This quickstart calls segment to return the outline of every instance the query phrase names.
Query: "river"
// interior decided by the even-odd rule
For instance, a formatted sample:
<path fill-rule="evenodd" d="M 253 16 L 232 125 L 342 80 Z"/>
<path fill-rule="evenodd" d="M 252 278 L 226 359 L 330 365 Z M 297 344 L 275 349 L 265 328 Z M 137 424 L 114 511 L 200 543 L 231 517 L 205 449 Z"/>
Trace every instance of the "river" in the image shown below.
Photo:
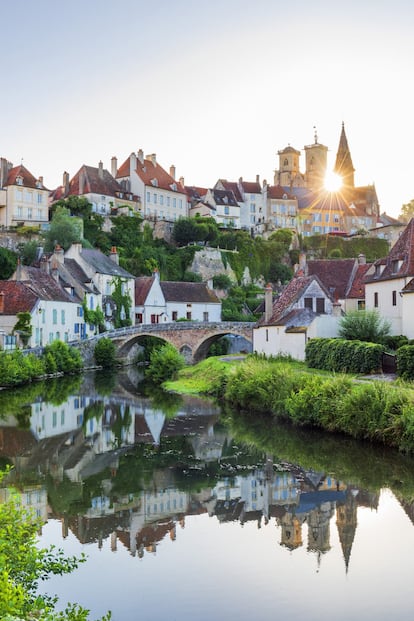
<path fill-rule="evenodd" d="M 42 586 L 45 591 L 58 595 L 62 604 L 73 600 L 90 609 L 92 620 L 111 609 L 114 621 L 205 621 L 213 619 L 233 621 L 278 619 L 282 620 L 412 620 L 414 560 L 414 459 L 384 448 L 344 438 L 277 425 L 268 419 L 224 412 L 207 400 L 148 392 L 135 368 L 118 374 L 87 374 L 80 378 L 64 378 L 0 394 L 0 464 L 12 463 L 14 468 L 8 480 L 21 491 L 23 502 L 45 519 L 38 545 L 56 545 L 71 555 L 85 553 L 88 559 L 72 575 L 53 578 Z"/>

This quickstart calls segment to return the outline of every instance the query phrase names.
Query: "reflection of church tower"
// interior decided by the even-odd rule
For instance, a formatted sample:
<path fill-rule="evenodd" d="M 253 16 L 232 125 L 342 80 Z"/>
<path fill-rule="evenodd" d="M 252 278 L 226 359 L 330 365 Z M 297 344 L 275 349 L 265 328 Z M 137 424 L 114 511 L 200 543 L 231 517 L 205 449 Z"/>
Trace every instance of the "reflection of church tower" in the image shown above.
<path fill-rule="evenodd" d="M 352 546 L 355 535 L 357 524 L 357 502 L 351 490 L 347 495 L 346 504 L 337 507 L 336 514 L 336 521 L 338 532 L 346 567 L 347 572 L 351 553 Z"/>
<path fill-rule="evenodd" d="M 306 183 L 306 187 L 316 191 L 320 190 L 323 186 L 327 167 L 327 155 L 328 147 L 318 143 L 318 138 L 315 130 L 315 143 L 304 147 L 306 160 L 306 170 L 305 175 Z"/>
<path fill-rule="evenodd" d="M 302 537 L 302 521 L 296 516 L 289 512 L 286 512 L 280 520 L 281 530 L 281 545 L 282 545 L 292 550 L 299 547 L 303 544 Z"/>
<path fill-rule="evenodd" d="M 334 172 L 342 178 L 344 188 L 354 188 L 354 169 L 344 127 L 344 123 L 342 123 L 342 129 L 335 163 Z"/>
<path fill-rule="evenodd" d="M 330 550 L 330 519 L 333 514 L 333 505 L 330 503 L 322 503 L 319 507 L 311 511 L 308 515 L 308 551 L 318 551 L 323 553 Z"/>

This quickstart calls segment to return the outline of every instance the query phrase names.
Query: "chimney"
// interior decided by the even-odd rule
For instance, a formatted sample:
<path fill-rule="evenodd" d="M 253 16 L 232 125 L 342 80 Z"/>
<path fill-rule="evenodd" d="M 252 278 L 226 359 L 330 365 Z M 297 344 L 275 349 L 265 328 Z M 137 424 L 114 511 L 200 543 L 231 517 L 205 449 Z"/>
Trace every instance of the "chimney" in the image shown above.
<path fill-rule="evenodd" d="M 114 155 L 111 159 L 111 173 L 114 178 L 116 178 L 117 172 L 117 159 Z"/>
<path fill-rule="evenodd" d="M 47 257 L 43 256 L 41 259 L 40 263 L 40 267 L 41 271 L 47 274 L 51 273 L 50 272 L 50 265 L 48 260 Z"/>
<path fill-rule="evenodd" d="M 272 287 L 269 282 L 265 288 L 265 317 L 264 315 L 265 323 L 269 321 L 273 313 L 273 292 Z"/>
<path fill-rule="evenodd" d="M 150 159 L 154 167 L 158 166 L 157 165 L 156 159 L 156 155 L 157 154 L 153 153 L 149 155 L 148 154 L 147 159 Z"/>
<path fill-rule="evenodd" d="M 69 191 L 69 173 L 65 171 L 64 170 L 63 176 L 63 180 L 62 184 L 64 189 L 64 194 L 67 194 Z"/>
<path fill-rule="evenodd" d="M 58 244 L 57 244 L 54 249 L 54 253 L 53 257 L 55 260 L 57 262 L 61 264 L 65 263 L 64 262 L 64 249 Z"/>
<path fill-rule="evenodd" d="M 366 258 L 365 254 L 362 253 L 358 255 L 358 264 L 361 265 L 366 264 Z"/>
<path fill-rule="evenodd" d="M 113 261 L 118 265 L 119 265 L 119 257 L 116 246 L 112 246 L 110 254 L 110 259 Z"/>
<path fill-rule="evenodd" d="M 101 180 L 103 180 L 103 163 L 101 160 L 98 165 L 98 175 Z"/>
<path fill-rule="evenodd" d="M 44 180 L 43 176 L 39 176 L 39 177 L 38 181 L 40 186 L 43 186 L 43 182 Z"/>
<path fill-rule="evenodd" d="M 298 271 L 302 272 L 303 275 L 306 276 L 308 275 L 308 270 L 306 253 L 302 251 L 299 255 L 299 267 Z"/>
<path fill-rule="evenodd" d="M 0 313 L 3 314 L 4 312 L 4 301 L 5 295 L 3 291 L 1 291 L 0 294 Z"/>
<path fill-rule="evenodd" d="M 84 191 L 84 183 L 85 179 L 84 178 L 84 173 L 82 169 L 79 175 L 79 195 L 83 195 Z"/>
<path fill-rule="evenodd" d="M 176 167 L 173 165 L 171 165 L 170 168 L 170 176 L 175 180 L 176 171 Z"/>
<path fill-rule="evenodd" d="M 60 282 L 59 281 L 58 260 L 54 256 L 53 261 L 51 267 L 51 275 L 55 280 L 56 282 Z"/>
<path fill-rule="evenodd" d="M 342 313 L 342 308 L 340 303 L 338 302 L 334 302 L 333 304 L 333 308 L 332 315 L 336 317 L 340 317 Z"/>
<path fill-rule="evenodd" d="M 179 179 L 179 182 L 184 188 L 185 184 L 184 178 L 182 175 Z"/>
<path fill-rule="evenodd" d="M 136 171 L 137 165 L 137 156 L 134 154 L 136 153 L 131 153 L 130 158 L 130 170 L 129 175 L 132 176 L 132 173 Z"/>
<path fill-rule="evenodd" d="M 160 278 L 159 271 L 156 267 L 156 269 L 154 269 L 153 274 L 154 279 L 158 280 L 159 282 Z"/>
<path fill-rule="evenodd" d="M 256 183 L 259 184 L 260 184 L 260 176 L 258 173 L 256 176 Z"/>
<path fill-rule="evenodd" d="M 22 267 L 21 263 L 20 258 L 18 258 L 17 262 L 16 275 L 15 281 L 21 281 L 22 277 Z"/>
<path fill-rule="evenodd" d="M 138 159 L 142 165 L 144 162 L 144 154 L 142 149 L 139 149 L 137 153 Z"/>

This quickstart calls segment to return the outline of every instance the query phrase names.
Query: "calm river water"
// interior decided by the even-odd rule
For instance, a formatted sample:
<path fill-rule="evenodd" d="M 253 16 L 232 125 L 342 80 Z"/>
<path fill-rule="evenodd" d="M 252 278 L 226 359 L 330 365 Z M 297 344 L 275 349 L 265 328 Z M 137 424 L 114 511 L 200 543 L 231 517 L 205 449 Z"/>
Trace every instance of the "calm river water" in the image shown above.
<path fill-rule="evenodd" d="M 394 452 L 345 439 L 272 424 L 269 420 L 220 411 L 208 401 L 154 393 L 148 395 L 135 370 L 116 375 L 91 374 L 81 378 L 59 380 L 0 395 L 0 464 L 13 463 L 12 483 L 21 490 L 23 501 L 45 519 L 40 545 L 56 544 L 70 554 L 87 554 L 87 561 L 70 576 L 50 579 L 43 588 L 58 595 L 62 602 L 75 601 L 90 609 L 93 620 L 111 609 L 114 621 L 153 621 L 269 620 L 411 620 L 413 616 L 414 534 L 414 459 Z"/>

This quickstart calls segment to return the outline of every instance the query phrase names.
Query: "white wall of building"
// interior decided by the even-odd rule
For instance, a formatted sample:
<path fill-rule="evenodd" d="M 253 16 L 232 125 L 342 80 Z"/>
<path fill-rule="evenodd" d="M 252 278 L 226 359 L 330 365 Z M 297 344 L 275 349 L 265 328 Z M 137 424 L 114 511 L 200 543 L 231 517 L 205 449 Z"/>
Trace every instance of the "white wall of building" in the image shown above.
<path fill-rule="evenodd" d="M 367 283 L 365 287 L 366 310 L 377 310 L 381 317 L 387 320 L 391 323 L 391 329 L 390 333 L 394 335 L 399 335 L 403 333 L 402 317 L 403 313 L 402 309 L 403 299 L 400 293 L 403 288 L 409 279 L 400 278 L 390 280 Z"/>

